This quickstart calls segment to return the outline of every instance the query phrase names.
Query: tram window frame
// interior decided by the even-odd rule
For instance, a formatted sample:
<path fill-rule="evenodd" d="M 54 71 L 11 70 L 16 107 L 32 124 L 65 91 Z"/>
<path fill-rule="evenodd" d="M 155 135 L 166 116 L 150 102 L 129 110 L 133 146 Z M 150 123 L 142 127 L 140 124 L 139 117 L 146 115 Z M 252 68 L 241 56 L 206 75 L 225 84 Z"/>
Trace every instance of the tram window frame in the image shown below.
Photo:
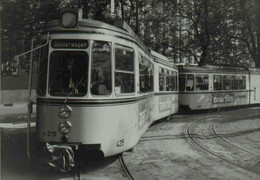
<path fill-rule="evenodd" d="M 186 74 L 179 74 L 179 90 L 180 92 L 184 92 L 186 88 Z"/>
<path fill-rule="evenodd" d="M 232 76 L 231 83 L 231 89 L 234 90 L 239 90 L 239 80 L 238 76 Z"/>
<path fill-rule="evenodd" d="M 115 65 L 114 74 L 115 90 L 115 94 L 118 95 L 127 95 L 135 93 L 135 53 L 133 48 L 128 47 L 119 45 L 115 45 L 114 51 L 115 55 Z M 116 52 L 118 51 L 122 51 L 122 55 L 121 52 L 120 55 L 126 58 L 130 58 L 131 62 L 130 63 L 126 60 L 121 58 L 121 59 L 117 56 L 119 53 Z M 128 57 L 127 56 L 129 55 L 130 53 L 130 56 Z M 128 66 L 130 65 L 131 67 Z"/>
<path fill-rule="evenodd" d="M 161 67 L 159 67 L 159 91 L 165 91 L 166 82 L 165 77 L 165 69 Z"/>
<path fill-rule="evenodd" d="M 186 79 L 185 90 L 188 91 L 194 91 L 195 83 L 195 79 L 194 81 L 195 75 L 193 74 L 187 74 Z M 189 83 L 189 81 L 187 80 L 192 80 L 191 83 L 192 83 L 190 87 L 186 85 L 190 84 Z M 187 77 L 192 77 L 192 79 L 187 79 L 189 78 Z"/>
<path fill-rule="evenodd" d="M 92 56 L 91 61 L 91 82 L 90 91 L 92 95 L 97 96 L 108 96 L 112 94 L 112 66 L 112 47 L 110 42 L 104 41 L 94 41 L 92 42 L 91 53 L 92 51 L 91 56 Z M 98 42 L 100 47 L 95 47 L 96 43 L 98 46 Z M 102 56 L 97 56 L 101 54 Z M 102 53 L 106 54 L 102 55 Z M 96 52 L 93 51 L 97 50 L 96 51 Z"/>
<path fill-rule="evenodd" d="M 241 90 L 245 90 L 246 88 L 246 76 L 239 76 L 239 89 Z M 242 87 L 241 85 L 242 83 Z"/>
<path fill-rule="evenodd" d="M 173 76 L 173 80 L 172 78 L 173 82 L 172 85 L 173 85 L 172 89 L 173 87 L 173 91 L 177 91 L 178 87 L 177 89 L 177 81 L 178 77 L 177 76 L 177 72 L 173 71 L 172 70 Z"/>
<path fill-rule="evenodd" d="M 171 70 L 170 72 L 167 68 L 165 76 L 166 80 L 166 84 L 165 89 L 167 91 L 172 91 L 172 77 Z"/>
<path fill-rule="evenodd" d="M 205 74 L 196 74 L 195 77 L 195 87 L 196 91 L 208 91 L 209 89 L 209 76 Z M 199 78 L 198 80 L 199 76 L 201 78 L 202 82 L 198 82 Z"/>
<path fill-rule="evenodd" d="M 37 94 L 41 96 L 44 96 L 46 94 L 47 80 L 47 72 L 49 57 L 49 44 L 41 48 L 40 55 L 40 61 L 39 66 L 38 77 Z M 41 43 L 43 44 L 47 43 L 45 42 L 47 41 L 43 42 Z"/>
<path fill-rule="evenodd" d="M 223 78 L 223 90 L 232 90 L 232 83 L 231 85 L 232 76 L 230 75 L 224 75 Z"/>
<path fill-rule="evenodd" d="M 49 66 L 48 89 L 48 93 L 52 96 L 61 96 L 82 97 L 87 94 L 88 84 L 88 76 L 89 60 L 89 56 L 88 52 L 81 50 L 56 50 L 51 52 L 49 60 Z M 85 62 L 85 69 L 82 63 L 77 62 L 80 61 Z M 81 59 L 76 56 L 82 56 Z"/>
<path fill-rule="evenodd" d="M 213 78 L 213 85 L 214 91 L 223 90 L 223 76 L 221 75 L 214 75 Z M 219 78 L 216 78 L 217 77 Z"/>
<path fill-rule="evenodd" d="M 139 65 L 139 82 L 140 86 L 139 86 L 141 94 L 142 93 L 152 92 L 154 89 L 154 67 L 153 63 L 152 63 L 145 57 L 141 54 L 139 53 L 138 57 Z"/>

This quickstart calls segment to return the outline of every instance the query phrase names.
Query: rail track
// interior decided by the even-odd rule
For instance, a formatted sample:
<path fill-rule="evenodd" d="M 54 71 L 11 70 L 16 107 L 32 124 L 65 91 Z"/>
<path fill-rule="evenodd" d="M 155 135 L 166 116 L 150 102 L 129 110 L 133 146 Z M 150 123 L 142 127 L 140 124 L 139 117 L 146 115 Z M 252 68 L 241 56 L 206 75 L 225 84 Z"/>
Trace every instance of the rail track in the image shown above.
<path fill-rule="evenodd" d="M 233 143 L 229 141 L 224 138 L 216 131 L 216 126 L 215 128 L 216 124 L 216 123 L 212 126 L 212 130 L 216 136 L 219 136 L 217 137 L 229 144 L 237 148 L 250 154 L 254 155 L 258 157 L 260 157 L 260 155 L 257 154 L 252 152 L 237 145 L 236 145 Z"/>
<path fill-rule="evenodd" d="M 237 146 L 221 137 L 216 131 L 215 128 L 215 123 L 214 125 L 210 124 L 212 128 L 206 128 L 212 131 L 208 133 L 210 134 L 208 135 L 199 135 L 196 133 L 192 132 L 192 129 L 194 125 L 198 125 L 199 121 L 192 121 L 188 126 L 186 130 L 188 137 L 192 143 L 201 149 L 222 160 L 237 167 L 241 168 L 255 174 L 260 175 L 260 173 L 259 168 L 257 168 L 253 167 L 250 163 L 249 164 L 247 159 L 243 159 L 240 157 L 250 157 L 251 160 L 259 159 L 259 155 L 256 154 Z M 219 145 L 223 147 L 225 151 L 228 151 L 230 156 L 226 156 L 207 147 L 207 144 L 211 143 L 209 140 L 214 140 Z M 200 141 L 202 140 L 206 141 L 204 139 L 209 139 L 205 142 Z"/>
<path fill-rule="evenodd" d="M 126 165 L 123 157 L 123 153 L 121 154 L 120 154 L 119 158 L 120 164 L 123 170 L 129 179 L 130 180 L 134 180 L 133 176 L 129 170 L 128 169 Z"/>

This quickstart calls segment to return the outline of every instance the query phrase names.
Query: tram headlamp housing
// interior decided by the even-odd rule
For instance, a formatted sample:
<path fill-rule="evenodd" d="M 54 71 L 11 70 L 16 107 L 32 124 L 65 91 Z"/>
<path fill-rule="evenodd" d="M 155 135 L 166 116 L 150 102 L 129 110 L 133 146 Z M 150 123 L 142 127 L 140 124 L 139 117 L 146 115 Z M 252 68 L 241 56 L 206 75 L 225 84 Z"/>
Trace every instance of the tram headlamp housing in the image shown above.
<path fill-rule="evenodd" d="M 78 22 L 78 16 L 77 11 L 76 11 L 72 9 L 67 9 L 63 11 L 62 10 L 61 17 L 61 25 L 66 28 L 72 28 L 76 26 Z"/>
<path fill-rule="evenodd" d="M 63 107 L 62 105 L 58 111 L 58 116 L 59 114 L 60 118 L 65 119 L 67 119 L 71 116 L 72 112 L 72 108 L 71 107 L 67 105 L 63 105 Z"/>
<path fill-rule="evenodd" d="M 66 135 L 70 133 L 72 128 L 72 124 L 68 121 L 61 121 L 58 127 L 60 133 L 64 135 Z"/>

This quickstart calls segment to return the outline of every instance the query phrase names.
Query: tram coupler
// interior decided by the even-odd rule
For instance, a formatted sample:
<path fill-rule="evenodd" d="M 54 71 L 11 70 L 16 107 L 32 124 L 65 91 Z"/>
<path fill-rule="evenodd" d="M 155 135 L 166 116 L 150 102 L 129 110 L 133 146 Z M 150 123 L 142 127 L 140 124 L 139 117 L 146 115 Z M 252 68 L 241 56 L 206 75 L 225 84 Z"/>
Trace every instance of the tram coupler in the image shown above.
<path fill-rule="evenodd" d="M 57 145 L 52 145 L 48 143 L 46 143 L 46 147 L 48 151 L 52 154 L 52 161 L 51 159 L 48 163 L 50 166 L 55 168 L 61 171 L 62 172 L 68 172 L 72 170 L 74 168 L 75 170 L 75 174 L 76 172 L 78 176 L 80 179 L 80 175 L 79 156 L 79 150 L 78 145 L 69 145 L 65 144 Z"/>

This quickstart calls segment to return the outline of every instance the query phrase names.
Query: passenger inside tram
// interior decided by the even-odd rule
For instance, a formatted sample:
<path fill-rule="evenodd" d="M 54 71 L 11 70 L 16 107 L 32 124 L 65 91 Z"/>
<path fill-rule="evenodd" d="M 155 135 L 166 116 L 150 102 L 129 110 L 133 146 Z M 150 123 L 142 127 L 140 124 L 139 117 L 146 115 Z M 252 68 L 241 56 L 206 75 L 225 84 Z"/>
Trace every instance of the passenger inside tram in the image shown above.
<path fill-rule="evenodd" d="M 109 87 L 108 82 L 105 78 L 101 67 L 97 68 L 92 70 L 92 78 L 91 91 L 93 95 L 109 95 L 111 93 L 111 89 Z"/>

